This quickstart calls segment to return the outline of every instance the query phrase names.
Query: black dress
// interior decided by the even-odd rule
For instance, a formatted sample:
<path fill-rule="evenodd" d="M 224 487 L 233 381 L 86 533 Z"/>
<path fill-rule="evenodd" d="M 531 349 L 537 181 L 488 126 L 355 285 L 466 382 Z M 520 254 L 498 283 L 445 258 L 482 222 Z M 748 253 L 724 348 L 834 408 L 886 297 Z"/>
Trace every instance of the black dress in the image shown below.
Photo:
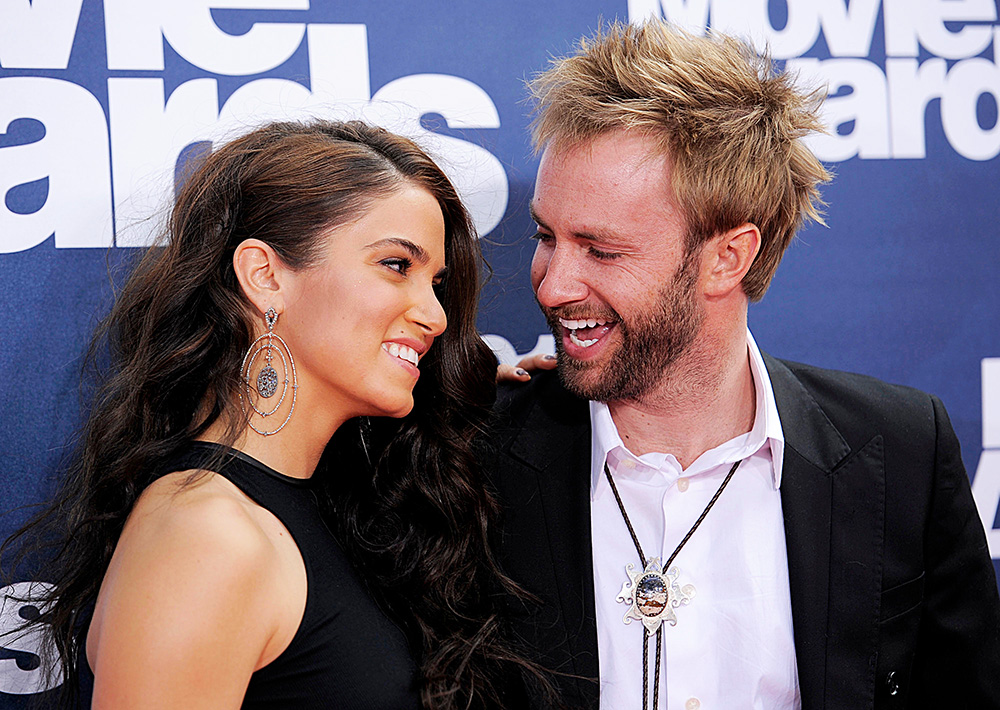
<path fill-rule="evenodd" d="M 376 605 L 321 517 L 313 481 L 285 476 L 243 453 L 211 443 L 196 442 L 161 469 L 166 473 L 191 469 L 213 470 L 228 479 L 255 502 L 273 514 L 287 529 L 297 545 L 304 562 L 308 586 L 304 613 L 299 628 L 286 650 L 266 666 L 252 674 L 242 708 L 273 708 L 360 710 L 419 709 L 418 669 L 404 634 Z M 222 450 L 229 455 L 220 466 L 211 462 Z"/>

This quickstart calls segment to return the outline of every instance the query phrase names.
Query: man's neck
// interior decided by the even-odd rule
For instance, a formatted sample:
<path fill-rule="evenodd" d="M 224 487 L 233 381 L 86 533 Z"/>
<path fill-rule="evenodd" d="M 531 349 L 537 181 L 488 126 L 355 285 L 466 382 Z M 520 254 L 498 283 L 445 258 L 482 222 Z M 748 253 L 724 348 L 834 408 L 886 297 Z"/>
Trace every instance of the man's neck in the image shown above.
<path fill-rule="evenodd" d="M 705 452 L 752 429 L 756 411 L 756 396 L 744 329 L 740 337 L 731 337 L 725 346 L 709 338 L 701 338 L 673 365 L 658 388 L 640 401 L 608 402 L 610 413 L 625 446 L 635 455 L 656 452 L 673 454 L 684 470 Z"/>

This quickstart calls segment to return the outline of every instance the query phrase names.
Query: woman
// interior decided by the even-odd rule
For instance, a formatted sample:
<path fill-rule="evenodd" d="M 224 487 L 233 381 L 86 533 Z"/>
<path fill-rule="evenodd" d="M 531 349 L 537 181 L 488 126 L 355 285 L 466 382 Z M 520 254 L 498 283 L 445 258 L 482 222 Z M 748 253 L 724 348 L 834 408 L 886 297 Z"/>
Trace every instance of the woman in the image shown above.
<path fill-rule="evenodd" d="M 132 275 L 104 326 L 113 366 L 90 415 L 80 456 L 58 501 L 34 527 L 57 535 L 52 599 L 39 621 L 50 624 L 68 677 L 76 678 L 78 641 L 85 630 L 85 658 L 95 674 L 93 708 L 337 707 L 436 708 L 503 706 L 517 702 L 504 695 L 506 674 L 529 666 L 507 647 L 489 603 L 490 593 L 508 584 L 495 567 L 485 544 L 492 503 L 479 482 L 468 442 L 487 416 L 492 397 L 492 357 L 474 329 L 481 257 L 469 218 L 444 173 L 413 142 L 362 123 L 269 124 L 214 151 L 186 182 L 176 200 L 163 247 L 150 250 Z"/>

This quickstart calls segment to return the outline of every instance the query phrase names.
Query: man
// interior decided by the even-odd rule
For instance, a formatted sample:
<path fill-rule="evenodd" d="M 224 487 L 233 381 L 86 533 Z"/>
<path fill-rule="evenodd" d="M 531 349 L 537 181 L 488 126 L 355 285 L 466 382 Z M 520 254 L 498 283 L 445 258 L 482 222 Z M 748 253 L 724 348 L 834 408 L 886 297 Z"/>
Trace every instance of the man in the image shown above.
<path fill-rule="evenodd" d="M 516 631 L 553 670 L 569 707 L 702 709 L 788 708 L 1000 707 L 1000 603 L 984 535 L 950 423 L 940 402 L 932 396 L 868 378 L 784 362 L 760 353 L 747 328 L 747 302 L 761 299 L 786 248 L 804 219 L 819 219 L 817 186 L 829 176 L 800 139 L 818 126 L 819 95 L 801 92 L 740 41 L 715 35 L 696 39 L 656 22 L 639 27 L 615 24 L 531 82 L 538 106 L 534 140 L 543 152 L 531 208 L 539 232 L 530 277 L 539 303 L 556 336 L 559 370 L 501 392 L 491 465 L 505 516 L 500 549 L 505 569 L 538 600 L 517 607 Z"/>

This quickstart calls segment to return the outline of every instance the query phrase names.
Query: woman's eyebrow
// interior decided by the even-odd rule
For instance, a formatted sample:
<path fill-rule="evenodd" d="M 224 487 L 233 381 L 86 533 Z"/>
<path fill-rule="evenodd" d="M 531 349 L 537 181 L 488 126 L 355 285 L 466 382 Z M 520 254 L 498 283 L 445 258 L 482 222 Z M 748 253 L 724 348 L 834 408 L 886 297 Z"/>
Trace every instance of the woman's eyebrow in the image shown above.
<path fill-rule="evenodd" d="M 390 244 L 399 246 L 405 249 L 417 260 L 422 264 L 426 264 L 430 259 L 428 253 L 420 246 L 409 240 L 401 238 L 390 237 L 368 244 L 364 249 L 371 250 L 385 246 Z"/>

